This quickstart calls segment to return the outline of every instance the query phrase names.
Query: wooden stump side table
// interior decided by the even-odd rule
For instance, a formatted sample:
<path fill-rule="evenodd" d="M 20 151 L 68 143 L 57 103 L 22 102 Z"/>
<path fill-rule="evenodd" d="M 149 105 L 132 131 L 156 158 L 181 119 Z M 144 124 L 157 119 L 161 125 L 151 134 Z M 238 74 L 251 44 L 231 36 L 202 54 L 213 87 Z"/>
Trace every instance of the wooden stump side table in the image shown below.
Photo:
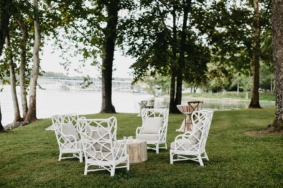
<path fill-rule="evenodd" d="M 145 161 L 148 159 L 147 152 L 147 142 L 144 140 L 137 139 L 133 139 L 132 142 L 128 142 L 127 145 L 127 152 L 129 155 L 129 159 L 130 163 L 137 163 Z"/>

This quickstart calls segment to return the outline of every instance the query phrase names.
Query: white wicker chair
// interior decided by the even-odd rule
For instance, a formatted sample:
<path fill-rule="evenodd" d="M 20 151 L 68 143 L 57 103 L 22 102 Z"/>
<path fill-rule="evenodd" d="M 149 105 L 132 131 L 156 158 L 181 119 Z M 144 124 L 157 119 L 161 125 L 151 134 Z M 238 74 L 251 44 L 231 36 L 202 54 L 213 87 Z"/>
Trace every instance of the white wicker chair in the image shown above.
<path fill-rule="evenodd" d="M 117 141 L 116 139 L 117 125 L 117 121 L 116 117 L 111 117 L 106 119 L 82 119 L 78 120 L 80 129 L 79 127 L 80 132 L 83 142 L 83 148 L 85 159 L 85 166 L 84 175 L 87 175 L 88 172 L 95 171 L 105 170 L 109 171 L 111 176 L 114 176 L 116 168 L 127 168 L 128 171 L 130 167 L 129 164 L 129 156 L 126 152 L 126 145 L 125 141 Z M 89 166 L 98 166 L 92 168 Z"/>
<path fill-rule="evenodd" d="M 206 143 L 208 136 L 209 131 L 212 120 L 213 115 L 213 111 L 203 110 L 200 111 L 195 111 L 193 112 L 191 117 L 192 127 L 193 127 L 192 132 L 187 132 L 183 134 L 177 136 L 170 146 L 170 164 L 173 164 L 174 161 L 191 160 L 197 162 L 199 162 L 201 166 L 204 166 L 202 158 L 203 159 L 209 160 L 205 149 Z M 174 155 L 178 155 L 176 159 L 174 159 Z"/>
<path fill-rule="evenodd" d="M 59 159 L 57 160 L 61 161 L 61 159 L 74 158 L 79 158 L 80 162 L 83 162 L 83 151 L 80 138 L 79 137 L 76 126 L 77 126 L 78 115 L 76 114 L 67 114 L 63 115 L 56 115 L 51 117 L 54 130 L 59 148 L 60 153 L 59 154 Z M 67 156 L 63 157 L 63 154 L 70 154 L 71 152 L 74 156 Z"/>
<path fill-rule="evenodd" d="M 146 140 L 147 141 L 148 149 L 152 149 L 156 151 L 156 153 L 159 153 L 159 148 L 167 149 L 167 145 L 166 141 L 167 135 L 168 120 L 169 114 L 169 110 L 166 108 L 162 109 L 144 109 L 142 113 L 142 126 L 138 127 L 136 130 L 136 139 Z M 150 145 L 155 145 L 155 147 L 151 147 Z M 160 145 L 165 145 L 161 147 L 160 146 Z"/>

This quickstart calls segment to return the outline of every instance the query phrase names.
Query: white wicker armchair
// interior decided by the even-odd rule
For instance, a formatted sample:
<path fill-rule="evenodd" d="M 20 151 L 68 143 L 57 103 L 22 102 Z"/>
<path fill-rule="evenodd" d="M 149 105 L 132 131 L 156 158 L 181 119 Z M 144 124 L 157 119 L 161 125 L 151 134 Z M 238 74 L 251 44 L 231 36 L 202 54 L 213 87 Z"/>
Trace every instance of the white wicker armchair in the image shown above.
<path fill-rule="evenodd" d="M 111 176 L 114 176 L 116 168 L 126 168 L 128 171 L 130 167 L 129 164 L 129 157 L 126 151 L 126 143 L 123 141 L 117 141 L 116 139 L 117 125 L 117 121 L 116 117 L 112 117 L 105 119 L 82 119 L 78 120 L 80 133 L 83 141 L 83 148 L 85 159 L 85 168 L 84 173 L 86 176 L 88 172 L 95 171 L 105 170 L 109 171 Z M 92 168 L 91 166 L 97 166 Z"/>
<path fill-rule="evenodd" d="M 144 109 L 142 112 L 142 126 L 138 127 L 136 130 L 136 138 L 138 139 L 145 140 L 147 141 L 148 149 L 152 149 L 156 151 L 156 153 L 159 153 L 159 148 L 167 149 L 167 145 L 166 141 L 167 135 L 168 120 L 169 114 L 169 110 L 166 108 L 162 109 Z M 155 147 L 151 147 L 150 145 L 155 145 Z M 165 145 L 163 146 L 159 147 L 161 146 L 159 145 Z"/>
<path fill-rule="evenodd" d="M 61 161 L 61 159 L 74 158 L 79 158 L 80 162 L 83 162 L 83 152 L 80 138 L 79 137 L 76 126 L 77 126 L 78 115 L 76 114 L 67 114 L 63 115 L 56 115 L 51 117 L 54 130 L 59 148 L 60 153 L 59 154 L 59 159 L 57 160 Z M 71 154 L 70 153 L 74 155 L 70 156 L 67 156 L 63 157 L 63 154 Z"/>
<path fill-rule="evenodd" d="M 173 164 L 174 161 L 191 160 L 197 162 L 199 162 L 201 166 L 204 166 L 202 158 L 203 159 L 209 160 L 205 149 L 206 143 L 208 136 L 209 131 L 212 120 L 213 115 L 213 111 L 203 110 L 199 111 L 195 111 L 193 112 L 191 117 L 192 127 L 192 132 L 187 132 L 183 134 L 177 136 L 170 146 L 170 164 Z M 174 159 L 174 155 L 178 155 L 176 159 Z"/>

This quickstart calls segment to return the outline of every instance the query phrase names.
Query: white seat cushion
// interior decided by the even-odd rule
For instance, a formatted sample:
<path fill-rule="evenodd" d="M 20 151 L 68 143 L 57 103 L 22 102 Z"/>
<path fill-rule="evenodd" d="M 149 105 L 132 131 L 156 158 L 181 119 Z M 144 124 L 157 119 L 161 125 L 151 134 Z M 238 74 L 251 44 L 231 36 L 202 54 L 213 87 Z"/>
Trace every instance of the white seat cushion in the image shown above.
<path fill-rule="evenodd" d="M 161 117 L 147 117 L 144 121 L 142 127 L 142 128 L 141 134 L 158 134 L 159 132 L 160 127 L 162 126 L 163 118 Z"/>
<path fill-rule="evenodd" d="M 137 134 L 136 137 L 136 139 L 146 140 L 149 141 L 159 141 L 159 136 L 161 135 L 157 134 Z"/>
<path fill-rule="evenodd" d="M 177 141 L 171 143 L 170 146 L 171 149 L 174 150 L 181 150 L 186 151 L 184 150 L 196 151 L 197 145 L 193 144 L 187 139 L 180 139 L 176 140 Z"/>

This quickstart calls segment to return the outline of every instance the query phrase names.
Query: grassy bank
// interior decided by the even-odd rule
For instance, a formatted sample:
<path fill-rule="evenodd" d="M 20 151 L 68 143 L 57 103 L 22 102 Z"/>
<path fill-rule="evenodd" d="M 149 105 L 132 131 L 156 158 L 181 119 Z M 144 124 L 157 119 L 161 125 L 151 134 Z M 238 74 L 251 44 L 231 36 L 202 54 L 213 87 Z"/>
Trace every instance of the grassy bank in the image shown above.
<path fill-rule="evenodd" d="M 148 151 L 148 161 L 136 164 L 131 164 L 128 172 L 124 169 L 117 169 L 114 177 L 110 177 L 110 173 L 106 171 L 94 172 L 83 176 L 84 164 L 75 159 L 58 161 L 58 148 L 54 132 L 44 130 L 52 124 L 50 119 L 41 120 L 24 127 L 21 127 L 0 135 L 0 187 L 283 187 L 283 160 L 282 156 L 283 150 L 282 144 L 283 140 L 283 134 L 274 134 L 253 136 L 247 135 L 247 131 L 264 129 L 268 124 L 272 122 L 274 114 L 274 109 L 245 109 L 247 110 L 227 111 L 215 111 L 212 124 L 208 139 L 207 147 L 207 151 L 210 161 L 204 161 L 205 166 L 201 167 L 198 163 L 186 161 L 169 164 L 169 150 L 161 150 L 158 155 L 153 151 Z M 141 119 L 135 114 L 112 114 L 118 118 L 118 130 L 117 135 L 120 140 L 124 136 L 135 135 L 135 129 L 141 124 Z M 168 136 L 167 140 L 168 144 L 173 141 L 178 133 L 174 131 L 179 127 L 183 118 L 182 114 L 172 114 L 169 118 Z M 105 118 L 111 116 L 111 114 L 94 114 L 86 116 L 89 118 Z"/>
<path fill-rule="evenodd" d="M 246 92 L 239 92 L 237 95 L 237 92 L 221 92 L 219 93 L 185 93 L 184 92 L 183 97 L 190 97 L 207 98 L 215 98 L 219 99 L 223 98 L 240 99 L 246 99 Z M 275 101 L 275 95 L 272 93 L 259 93 L 260 100 Z M 251 99 L 251 93 L 248 93 L 248 99 Z"/>

